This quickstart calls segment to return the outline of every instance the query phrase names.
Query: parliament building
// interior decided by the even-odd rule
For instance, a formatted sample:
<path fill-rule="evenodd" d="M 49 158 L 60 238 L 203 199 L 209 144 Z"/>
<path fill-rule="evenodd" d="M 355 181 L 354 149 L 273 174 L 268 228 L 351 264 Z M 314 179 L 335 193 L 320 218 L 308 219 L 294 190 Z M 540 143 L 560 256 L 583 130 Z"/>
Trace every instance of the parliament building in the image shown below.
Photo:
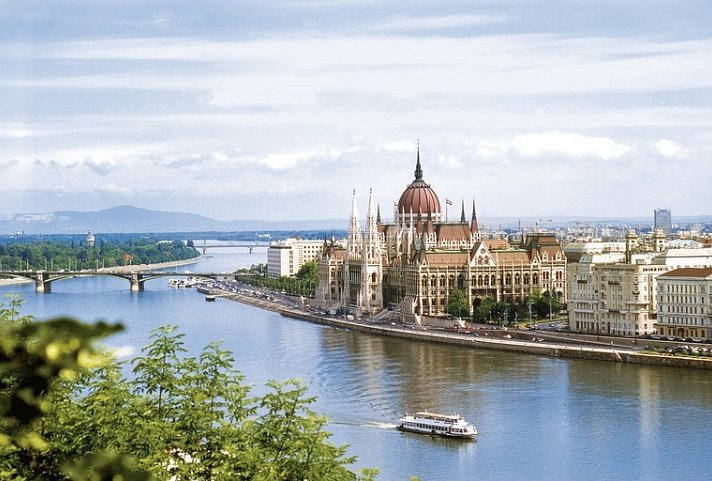
<path fill-rule="evenodd" d="M 483 239 L 479 230 L 474 200 L 468 220 L 463 203 L 459 221 L 447 221 L 443 215 L 439 198 L 435 191 L 424 179 L 418 150 L 414 178 L 394 206 L 394 222 L 382 222 L 379 208 L 375 207 L 370 192 L 365 225 L 361 230 L 354 191 L 348 233 L 345 242 L 325 241 L 319 263 L 319 281 L 315 294 L 314 305 L 320 309 L 345 311 L 357 317 L 373 317 L 386 308 L 399 310 L 404 319 L 419 322 L 423 316 L 441 317 L 446 315 L 447 303 L 452 291 L 458 289 L 467 294 L 473 312 L 484 298 L 490 297 L 498 302 L 522 303 L 532 296 L 548 291 L 563 301 L 566 297 L 566 257 L 553 233 L 528 233 L 515 245 L 503 239 Z"/>

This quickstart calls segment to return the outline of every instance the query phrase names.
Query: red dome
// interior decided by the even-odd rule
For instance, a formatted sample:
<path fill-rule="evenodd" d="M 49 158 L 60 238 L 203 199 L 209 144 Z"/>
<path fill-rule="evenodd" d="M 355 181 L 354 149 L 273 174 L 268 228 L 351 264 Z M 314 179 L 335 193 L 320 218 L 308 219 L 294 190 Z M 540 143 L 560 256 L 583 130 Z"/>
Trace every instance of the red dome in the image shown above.
<path fill-rule="evenodd" d="M 433 189 L 422 179 L 423 175 L 418 152 L 415 174 L 415 179 L 406 189 L 401 196 L 398 203 L 398 213 L 404 213 L 408 216 L 411 212 L 415 215 L 422 214 L 426 216 L 429 214 L 435 214 L 439 215 L 441 212 L 441 206 L 437 195 Z"/>

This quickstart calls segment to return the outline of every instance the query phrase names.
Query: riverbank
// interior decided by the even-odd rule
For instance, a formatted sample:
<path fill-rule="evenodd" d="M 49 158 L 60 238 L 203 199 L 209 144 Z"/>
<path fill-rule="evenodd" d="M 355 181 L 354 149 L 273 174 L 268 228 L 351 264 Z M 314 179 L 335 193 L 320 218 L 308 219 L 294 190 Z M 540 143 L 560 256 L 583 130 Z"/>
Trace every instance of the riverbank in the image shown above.
<path fill-rule="evenodd" d="M 148 272 L 156 270 L 195 264 L 202 262 L 207 256 L 202 254 L 193 258 L 175 261 L 151 264 L 142 264 L 118 266 L 84 270 L 79 272 L 85 272 L 89 273 L 96 272 L 119 272 L 123 273 Z M 29 283 L 33 280 L 22 277 L 13 277 L 11 278 L 0 279 L 0 286 Z"/>
<path fill-rule="evenodd" d="M 370 334 L 395 337 L 423 342 L 434 342 L 483 349 L 514 352 L 544 356 L 660 366 L 702 369 L 712 369 L 712 359 L 698 357 L 656 353 L 617 346 L 610 347 L 598 345 L 594 346 L 590 345 L 529 341 L 517 339 L 496 339 L 492 338 L 413 326 L 406 327 L 396 324 L 380 323 L 344 319 L 305 311 L 295 308 L 287 307 L 282 303 L 264 298 L 214 289 L 209 289 L 202 292 L 278 313 L 282 316 L 306 321 L 318 324 Z"/>

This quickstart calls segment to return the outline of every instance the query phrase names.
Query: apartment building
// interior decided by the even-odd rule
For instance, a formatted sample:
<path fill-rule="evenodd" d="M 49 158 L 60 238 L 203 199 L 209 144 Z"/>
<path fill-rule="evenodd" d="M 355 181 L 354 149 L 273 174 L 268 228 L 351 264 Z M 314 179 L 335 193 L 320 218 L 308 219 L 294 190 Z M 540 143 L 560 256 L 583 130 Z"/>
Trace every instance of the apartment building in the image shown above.
<path fill-rule="evenodd" d="M 712 267 L 705 268 L 678 268 L 665 273 L 658 276 L 657 296 L 658 312 L 656 327 L 659 335 L 669 337 L 685 339 L 689 338 L 702 340 L 712 338 Z"/>
<path fill-rule="evenodd" d="M 304 240 L 291 238 L 283 241 L 274 242 L 269 246 L 267 258 L 267 275 L 271 278 L 278 278 L 284 276 L 292 276 L 296 275 L 303 265 L 307 262 L 319 259 L 324 245 L 324 241 L 316 240 Z"/>

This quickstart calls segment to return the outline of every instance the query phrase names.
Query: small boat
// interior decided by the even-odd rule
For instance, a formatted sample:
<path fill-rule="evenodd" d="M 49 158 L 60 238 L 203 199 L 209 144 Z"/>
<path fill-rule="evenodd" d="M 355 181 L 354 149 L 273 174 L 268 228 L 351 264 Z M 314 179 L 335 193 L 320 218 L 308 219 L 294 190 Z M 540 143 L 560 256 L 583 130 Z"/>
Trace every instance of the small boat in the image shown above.
<path fill-rule="evenodd" d="M 477 435 L 477 431 L 474 425 L 471 425 L 458 415 L 448 415 L 433 413 L 426 411 L 421 411 L 411 415 L 405 414 L 399 421 L 397 428 L 402 431 L 435 435 L 445 437 L 472 439 Z"/>
<path fill-rule="evenodd" d="M 217 296 L 215 295 L 207 294 L 209 295 L 205 295 L 205 301 L 212 302 L 213 302 L 216 300 Z"/>

